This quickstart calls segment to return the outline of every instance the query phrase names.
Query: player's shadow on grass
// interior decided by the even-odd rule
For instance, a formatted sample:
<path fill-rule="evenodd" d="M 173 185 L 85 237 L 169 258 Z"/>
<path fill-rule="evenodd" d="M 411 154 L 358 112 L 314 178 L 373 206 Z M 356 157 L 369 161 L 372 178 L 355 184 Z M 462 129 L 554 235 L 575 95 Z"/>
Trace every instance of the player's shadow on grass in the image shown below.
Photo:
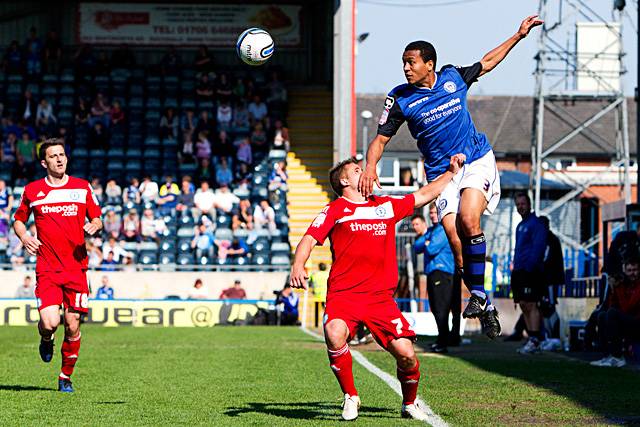
<path fill-rule="evenodd" d="M 6 390 L 7 391 L 53 391 L 56 389 L 52 388 L 48 388 L 36 386 L 24 385 L 6 385 L 0 384 L 0 391 Z"/>
<path fill-rule="evenodd" d="M 245 414 L 260 413 L 284 418 L 293 419 L 338 420 L 340 416 L 340 406 L 338 402 L 300 402 L 278 403 L 250 402 L 241 407 L 231 407 L 226 410 L 224 414 L 230 417 L 235 417 Z M 397 414 L 392 410 L 387 408 L 367 407 L 362 407 L 359 411 L 359 417 L 382 418 L 390 418 L 397 419 Z"/>

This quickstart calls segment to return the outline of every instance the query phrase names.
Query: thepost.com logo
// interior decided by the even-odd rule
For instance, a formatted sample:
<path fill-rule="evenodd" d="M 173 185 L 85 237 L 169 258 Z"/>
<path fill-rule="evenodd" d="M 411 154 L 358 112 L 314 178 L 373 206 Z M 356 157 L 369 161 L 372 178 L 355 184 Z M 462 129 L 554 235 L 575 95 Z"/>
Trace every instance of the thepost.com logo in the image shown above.
<path fill-rule="evenodd" d="M 42 206 L 41 210 L 42 214 L 52 214 L 50 213 L 62 214 L 62 216 L 78 216 L 78 205 L 74 204 L 69 204 L 67 205 L 58 205 L 54 206 L 46 205 Z"/>
<path fill-rule="evenodd" d="M 351 222 L 350 225 L 351 231 L 355 232 L 360 231 L 368 232 L 375 236 L 382 236 L 386 235 L 387 231 L 387 225 L 385 222 L 371 223 L 365 223 L 363 224 L 355 222 Z"/>

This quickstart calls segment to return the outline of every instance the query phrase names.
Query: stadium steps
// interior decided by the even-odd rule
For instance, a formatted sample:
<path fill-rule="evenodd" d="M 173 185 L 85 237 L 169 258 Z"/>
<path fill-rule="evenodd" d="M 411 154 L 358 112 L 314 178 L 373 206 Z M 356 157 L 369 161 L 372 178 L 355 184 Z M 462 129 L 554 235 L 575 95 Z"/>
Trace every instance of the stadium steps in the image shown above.
<path fill-rule="evenodd" d="M 329 201 L 328 195 L 316 178 L 314 178 L 294 152 L 289 152 L 287 156 L 288 190 L 287 194 L 289 218 L 289 239 L 294 250 L 309 226 L 315 217 Z M 308 265 L 309 269 L 315 269 L 320 262 L 331 264 L 331 255 L 327 242 L 324 246 L 315 248 L 311 255 Z"/>

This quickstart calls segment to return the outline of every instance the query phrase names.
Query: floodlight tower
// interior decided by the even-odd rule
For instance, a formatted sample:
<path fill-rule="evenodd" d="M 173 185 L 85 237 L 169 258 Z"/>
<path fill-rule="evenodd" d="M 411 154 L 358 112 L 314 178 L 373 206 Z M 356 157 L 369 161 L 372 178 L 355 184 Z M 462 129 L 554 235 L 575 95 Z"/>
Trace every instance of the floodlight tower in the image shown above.
<path fill-rule="evenodd" d="M 554 171 L 554 177 L 573 187 L 565 196 L 541 208 L 541 186 L 546 160 L 562 147 L 567 151 L 571 151 L 567 145 L 574 143 L 577 136 L 585 138 L 605 157 L 611 158 L 611 163 L 604 172 L 618 174 L 621 193 L 627 204 L 631 202 L 631 189 L 629 171 L 630 164 L 627 103 L 623 91 L 621 76 L 626 72 L 623 61 L 624 53 L 622 41 L 622 14 L 626 3 L 621 0 L 613 0 L 611 18 L 607 19 L 600 15 L 583 0 L 540 0 L 538 13 L 545 22 L 539 36 L 535 70 L 534 123 L 531 147 L 532 169 L 530 188 L 532 192 L 536 213 L 549 214 L 579 196 L 600 177 L 599 173 L 578 179 L 562 170 Z M 548 114 L 571 129 L 559 138 L 553 140 L 545 131 L 545 118 Z M 585 102 L 596 103 L 600 108 L 588 117 L 577 117 L 566 107 Z M 613 124 L 615 132 L 608 128 L 607 135 L 615 134 L 615 140 L 602 136 L 602 126 L 591 126 L 608 114 L 612 114 L 615 119 L 606 121 Z M 567 243 L 586 249 L 595 242 L 584 243 L 573 241 L 565 236 L 559 236 Z"/>

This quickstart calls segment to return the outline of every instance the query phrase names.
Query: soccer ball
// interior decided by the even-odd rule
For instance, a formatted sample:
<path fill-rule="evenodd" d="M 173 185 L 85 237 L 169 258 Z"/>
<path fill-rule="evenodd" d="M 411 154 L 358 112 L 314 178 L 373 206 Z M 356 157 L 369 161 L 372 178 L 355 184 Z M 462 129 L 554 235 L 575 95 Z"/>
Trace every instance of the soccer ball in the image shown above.
<path fill-rule="evenodd" d="M 253 66 L 264 64 L 273 54 L 274 50 L 274 43 L 270 34 L 265 30 L 258 28 L 249 28 L 242 33 L 239 37 L 236 44 L 236 50 L 239 57 L 246 63 Z"/>

